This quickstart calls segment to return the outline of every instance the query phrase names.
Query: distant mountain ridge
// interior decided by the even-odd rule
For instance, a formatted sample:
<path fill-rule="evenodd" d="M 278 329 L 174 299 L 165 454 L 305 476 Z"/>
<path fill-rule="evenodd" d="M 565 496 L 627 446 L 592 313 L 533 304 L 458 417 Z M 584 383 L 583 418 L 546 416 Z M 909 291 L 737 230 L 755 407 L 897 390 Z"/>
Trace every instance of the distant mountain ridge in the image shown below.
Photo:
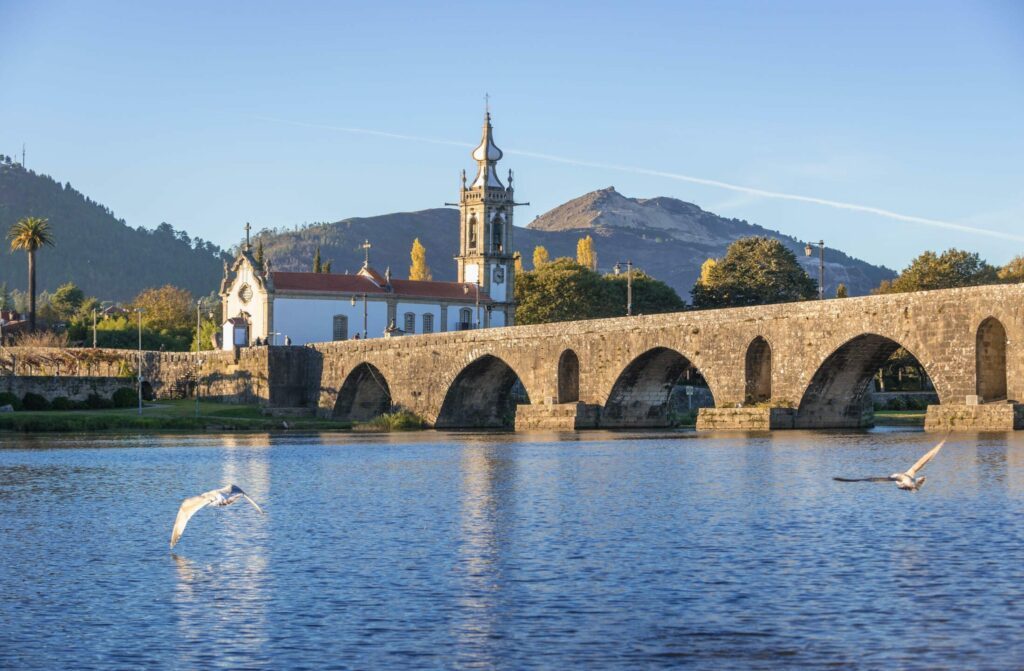
<path fill-rule="evenodd" d="M 696 205 L 668 197 L 643 199 L 627 198 L 610 187 L 575 198 L 534 219 L 526 228 L 515 228 L 513 247 L 522 253 L 525 267 L 531 269 L 533 247 L 543 244 L 552 257 L 575 256 L 577 241 L 588 234 L 594 238 L 600 270 L 609 273 L 616 262 L 631 260 L 635 266 L 670 284 L 686 301 L 706 258 L 723 256 L 730 242 L 752 234 L 777 238 L 797 255 L 799 261 L 814 279 L 818 274 L 817 251 L 811 259 L 804 256 L 804 243 L 795 238 L 741 220 L 724 218 L 706 211 Z M 456 209 L 438 208 L 420 211 L 347 219 L 332 223 L 321 223 L 294 230 L 262 230 L 265 252 L 278 270 L 309 270 L 316 247 L 320 247 L 323 260 L 331 259 L 333 272 L 355 272 L 361 266 L 364 252 L 360 247 L 364 240 L 371 241 L 370 264 L 382 269 L 389 265 L 397 277 L 407 276 L 412 240 L 418 237 L 427 249 L 427 259 L 435 280 L 456 280 L 454 256 L 458 249 L 458 213 Z M 896 276 L 891 270 L 856 259 L 837 250 L 826 249 L 826 296 L 834 295 L 837 284 L 845 283 L 851 295 L 866 294 L 883 280 Z"/>
<path fill-rule="evenodd" d="M 152 230 L 130 227 L 109 209 L 91 200 L 67 184 L 61 184 L 49 176 L 36 173 L 5 157 L 0 162 L 0 231 L 5 242 L 0 254 L 0 283 L 6 282 L 9 288 L 27 288 L 27 258 L 24 252 L 11 253 L 5 234 L 15 222 L 27 216 L 48 218 L 56 244 L 37 252 L 37 275 L 39 291 L 52 291 L 65 282 L 73 282 L 89 294 L 102 299 L 127 300 L 149 287 L 173 284 L 187 289 L 196 295 L 205 295 L 216 289 L 222 275 L 221 249 L 211 243 L 195 239 L 165 223 Z"/>

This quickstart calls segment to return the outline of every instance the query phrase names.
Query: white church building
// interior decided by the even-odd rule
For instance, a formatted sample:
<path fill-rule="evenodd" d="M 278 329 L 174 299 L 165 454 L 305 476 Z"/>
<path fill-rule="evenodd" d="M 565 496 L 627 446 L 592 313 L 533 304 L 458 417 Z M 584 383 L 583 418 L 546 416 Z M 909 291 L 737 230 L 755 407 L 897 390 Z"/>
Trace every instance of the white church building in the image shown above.
<path fill-rule="evenodd" d="M 464 170 L 460 192 L 460 249 L 457 257 L 458 282 L 418 281 L 392 278 L 390 271 L 380 272 L 369 266 L 369 241 L 364 266 L 355 274 L 272 271 L 269 259 L 262 265 L 255 259 L 248 239 L 233 263 L 226 266 L 220 289 L 223 316 L 222 347 L 227 350 L 262 342 L 284 344 L 286 337 L 292 345 L 360 338 L 373 338 L 513 325 L 515 312 L 514 293 L 515 272 L 512 249 L 514 203 L 511 170 L 506 187 L 497 177 L 496 166 L 503 152 L 494 144 L 490 113 L 486 113 L 481 144 L 471 153 L 479 168 L 475 180 L 468 186 Z"/>

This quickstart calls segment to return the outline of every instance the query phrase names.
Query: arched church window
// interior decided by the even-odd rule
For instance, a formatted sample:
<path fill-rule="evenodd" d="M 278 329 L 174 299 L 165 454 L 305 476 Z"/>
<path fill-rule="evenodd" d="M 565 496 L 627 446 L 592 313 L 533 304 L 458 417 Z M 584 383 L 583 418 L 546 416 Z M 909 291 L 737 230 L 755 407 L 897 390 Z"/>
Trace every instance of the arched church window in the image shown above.
<path fill-rule="evenodd" d="M 502 252 L 503 242 L 503 216 L 501 211 L 499 210 L 492 220 L 492 245 L 494 250 L 498 252 Z"/>
<path fill-rule="evenodd" d="M 416 316 L 414 312 L 408 312 L 404 314 L 404 330 L 406 334 L 412 334 L 416 332 Z"/>
<path fill-rule="evenodd" d="M 476 250 L 478 241 L 477 234 L 477 219 L 474 213 L 470 218 L 468 224 L 469 231 L 468 232 L 468 245 L 471 250 Z"/>
<path fill-rule="evenodd" d="M 423 322 L 422 333 L 432 333 L 434 329 L 434 316 L 431 312 L 423 315 Z"/>
<path fill-rule="evenodd" d="M 337 341 L 348 340 L 348 317 L 345 315 L 335 315 L 333 318 L 333 340 Z"/>
<path fill-rule="evenodd" d="M 463 330 L 472 329 L 472 310 L 469 308 L 461 308 L 459 312 L 459 329 Z"/>

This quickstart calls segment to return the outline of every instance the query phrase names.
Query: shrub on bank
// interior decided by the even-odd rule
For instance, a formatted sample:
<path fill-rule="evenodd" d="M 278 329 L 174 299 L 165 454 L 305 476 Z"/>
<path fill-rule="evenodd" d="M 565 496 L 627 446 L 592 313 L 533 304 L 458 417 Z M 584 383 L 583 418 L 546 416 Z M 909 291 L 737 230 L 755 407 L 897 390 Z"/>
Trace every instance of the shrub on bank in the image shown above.
<path fill-rule="evenodd" d="M 114 407 L 114 403 L 112 400 L 102 397 L 94 393 L 88 396 L 85 402 L 88 409 L 110 409 Z"/>
<path fill-rule="evenodd" d="M 403 431 L 420 430 L 426 425 L 423 418 L 408 410 L 400 410 L 390 413 L 385 413 L 367 422 L 357 424 L 352 428 L 356 431 L 375 432 Z"/>
<path fill-rule="evenodd" d="M 113 406 L 117 408 L 125 408 L 132 407 L 137 404 L 138 398 L 136 390 L 128 387 L 120 387 L 113 393 L 112 398 Z"/>
<path fill-rule="evenodd" d="M 57 411 L 64 411 L 71 410 L 73 406 L 71 400 L 66 397 L 56 397 L 50 402 L 51 409 Z"/>
<path fill-rule="evenodd" d="M 0 392 L 0 406 L 11 405 L 15 411 L 22 410 L 22 402 L 21 398 L 14 394 L 9 392 Z"/>
<path fill-rule="evenodd" d="M 22 404 L 24 409 L 30 411 L 42 411 L 50 409 L 50 404 L 44 396 L 31 392 L 27 392 L 22 399 Z"/>

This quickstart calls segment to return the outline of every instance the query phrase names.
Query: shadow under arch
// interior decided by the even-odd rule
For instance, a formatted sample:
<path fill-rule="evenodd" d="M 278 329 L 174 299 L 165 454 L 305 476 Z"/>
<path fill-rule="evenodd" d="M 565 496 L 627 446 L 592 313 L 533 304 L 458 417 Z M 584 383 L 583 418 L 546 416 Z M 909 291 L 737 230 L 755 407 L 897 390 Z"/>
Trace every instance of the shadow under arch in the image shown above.
<path fill-rule="evenodd" d="M 334 418 L 351 421 L 368 421 L 391 410 L 391 393 L 386 380 L 379 370 L 371 364 L 364 362 L 352 369 L 342 386 L 335 404 L 333 414 Z"/>
<path fill-rule="evenodd" d="M 670 398 L 673 389 L 677 383 L 684 382 L 702 386 L 703 378 L 689 359 L 675 350 L 664 347 L 656 347 L 645 352 L 631 361 L 617 377 L 601 413 L 600 424 L 602 428 L 625 428 L 641 427 L 654 428 L 671 426 Z"/>
<path fill-rule="evenodd" d="M 749 343 L 745 356 L 745 392 L 744 399 L 746 403 L 762 403 L 770 400 L 772 396 L 772 349 L 770 344 L 763 336 L 758 336 Z"/>
<path fill-rule="evenodd" d="M 559 357 L 557 386 L 558 390 L 558 403 L 570 403 L 579 401 L 579 385 L 580 367 L 578 355 L 571 349 L 565 349 Z"/>
<path fill-rule="evenodd" d="M 517 404 L 530 402 L 518 375 L 504 360 L 492 355 L 484 355 L 467 365 L 455 378 L 447 391 L 440 411 L 434 425 L 438 429 L 473 428 L 513 428 Z"/>
<path fill-rule="evenodd" d="M 871 401 L 871 380 L 877 372 L 902 345 L 898 342 L 884 336 L 869 333 L 857 336 L 845 342 L 830 354 L 819 366 L 802 396 L 795 417 L 795 428 L 858 428 L 872 426 L 874 421 L 873 408 Z M 916 355 L 904 348 L 927 375 L 927 371 Z"/>
<path fill-rule="evenodd" d="M 1007 368 L 1006 345 L 1007 340 L 1005 328 L 1001 322 L 994 317 L 988 317 L 981 322 L 976 333 L 976 394 L 980 397 L 982 402 L 1000 401 L 1007 399 Z"/>

